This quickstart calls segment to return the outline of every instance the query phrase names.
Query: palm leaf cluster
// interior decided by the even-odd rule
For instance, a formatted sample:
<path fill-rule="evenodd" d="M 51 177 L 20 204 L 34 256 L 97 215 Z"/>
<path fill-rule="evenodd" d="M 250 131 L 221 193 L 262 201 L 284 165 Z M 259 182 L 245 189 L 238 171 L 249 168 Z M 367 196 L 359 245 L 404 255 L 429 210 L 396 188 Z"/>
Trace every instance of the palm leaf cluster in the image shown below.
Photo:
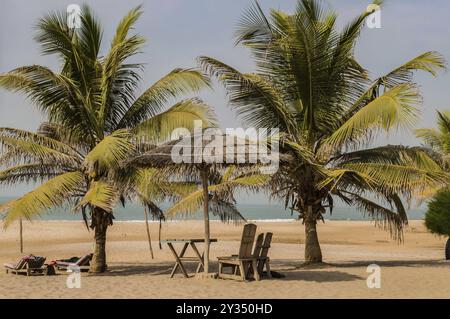
<path fill-rule="evenodd" d="M 41 46 L 43 54 L 57 56 L 61 69 L 57 72 L 46 67 L 35 65 L 21 67 L 0 75 L 0 87 L 26 95 L 47 117 L 47 121 L 41 125 L 37 133 L 7 128 L 0 129 L 1 159 L 0 183 L 7 185 L 23 182 L 34 182 L 42 184 L 26 195 L 0 207 L 0 212 L 5 213 L 5 227 L 21 216 L 31 219 L 51 208 L 69 202 L 86 217 L 86 211 L 92 213 L 97 209 L 108 213 L 108 219 L 112 222 L 112 212 L 117 202 L 135 196 L 156 215 L 160 217 L 160 210 L 154 206 L 154 200 L 172 196 L 174 189 L 181 196 L 187 192 L 180 190 L 187 185 L 166 185 L 160 182 L 157 188 L 151 181 L 152 171 L 131 169 L 127 172 L 119 165 L 129 157 L 149 149 L 154 144 L 168 139 L 172 130 L 181 126 L 192 129 L 194 120 L 200 120 L 206 127 L 215 125 L 216 121 L 213 112 L 202 100 L 188 97 L 209 86 L 209 80 L 195 69 L 175 69 L 139 95 L 143 64 L 135 62 L 146 41 L 132 30 L 142 13 L 140 6 L 132 10 L 119 22 L 114 36 L 105 55 L 101 55 L 103 31 L 98 21 L 89 8 L 84 5 L 81 16 L 81 27 L 77 29 L 68 29 L 66 13 L 51 13 L 38 22 L 35 39 Z M 182 96 L 189 96 L 184 100 L 178 100 Z"/>
<path fill-rule="evenodd" d="M 260 190 L 268 185 L 270 179 L 270 175 L 261 174 L 257 169 L 247 168 L 239 168 L 234 165 L 224 168 L 213 168 L 209 174 L 208 187 L 209 196 L 208 203 L 210 212 L 222 221 L 245 221 L 245 218 L 236 207 L 236 201 L 234 194 L 237 190 L 255 192 Z M 165 215 L 170 218 L 176 216 L 182 215 L 187 216 L 199 213 L 204 202 L 204 194 L 203 190 L 200 186 L 181 199 L 166 211 Z"/>
<path fill-rule="evenodd" d="M 412 80 L 414 72 L 420 70 L 434 75 L 445 66 L 443 57 L 435 52 L 427 52 L 409 61 L 383 76 L 373 79 L 365 68 L 357 62 L 354 52 L 357 41 L 369 13 L 364 12 L 341 30 L 336 27 L 337 13 L 325 9 L 321 1 L 300 0 L 293 15 L 277 10 L 271 10 L 269 15 L 265 14 L 257 3 L 246 12 L 240 21 L 236 34 L 236 43 L 249 49 L 256 67 L 255 73 L 243 73 L 219 60 L 209 57 L 200 57 L 199 62 L 205 72 L 218 79 L 226 88 L 230 105 L 246 126 L 260 128 L 279 127 L 281 132 L 280 139 L 282 151 L 292 156 L 291 162 L 283 165 L 272 181 L 274 197 L 285 198 L 286 206 L 299 213 L 304 220 L 313 222 L 322 218 L 326 208 L 332 209 L 336 198 L 353 205 L 391 230 L 394 237 L 401 238 L 402 227 L 408 221 L 401 198 L 410 199 L 415 192 L 438 188 L 446 182 L 447 176 L 423 149 L 399 146 L 367 147 L 381 133 L 413 128 L 418 118 L 422 99 L 417 86 Z M 374 1 L 380 6 L 382 1 Z"/>

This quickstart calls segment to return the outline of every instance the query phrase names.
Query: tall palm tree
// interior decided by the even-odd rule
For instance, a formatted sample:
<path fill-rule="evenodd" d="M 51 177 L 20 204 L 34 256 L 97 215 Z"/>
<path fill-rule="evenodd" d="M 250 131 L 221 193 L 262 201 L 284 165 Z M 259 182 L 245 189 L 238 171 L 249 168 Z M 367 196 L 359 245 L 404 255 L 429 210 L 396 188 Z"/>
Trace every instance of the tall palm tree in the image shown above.
<path fill-rule="evenodd" d="M 42 124 L 37 133 L 8 128 L 0 128 L 0 141 L 2 148 L 0 162 L 4 169 L 0 173 L 0 181 L 3 185 L 25 182 L 40 182 L 40 186 L 22 197 L 2 205 L 0 211 L 5 213 L 4 225 L 8 226 L 13 220 L 23 217 L 30 219 L 50 208 L 68 203 L 80 210 L 86 222 L 90 216 L 90 226 L 95 232 L 95 246 L 91 272 L 103 272 L 106 268 L 106 257 L 105 246 L 107 229 L 113 222 L 113 209 L 117 201 L 125 196 L 121 192 L 124 188 L 117 182 L 123 171 L 119 163 L 132 154 L 148 149 L 148 144 L 166 140 L 173 129 L 180 127 L 193 128 L 193 120 L 202 120 L 205 126 L 211 126 L 214 122 L 214 115 L 202 101 L 196 98 L 177 101 L 180 96 L 194 93 L 209 86 L 208 80 L 198 71 L 190 69 L 176 69 L 152 85 L 141 95 L 137 96 L 143 64 L 134 62 L 145 41 L 140 35 L 131 33 L 142 12 L 140 7 L 131 10 L 119 23 L 109 49 L 104 56 L 100 55 L 103 29 L 88 7 L 84 5 L 82 9 L 80 29 L 70 29 L 66 24 L 67 16 L 66 12 L 50 14 L 40 20 L 37 26 L 36 40 L 41 45 L 43 54 L 55 55 L 61 63 L 60 71 L 55 72 L 44 66 L 25 66 L 0 75 L 0 87 L 26 95 L 48 118 L 48 122 Z"/>
<path fill-rule="evenodd" d="M 322 220 L 327 208 L 332 211 L 335 197 L 354 206 L 390 230 L 393 237 L 401 239 L 403 226 L 408 222 L 402 198 L 410 199 L 415 189 L 435 188 L 445 182 L 445 174 L 422 149 L 399 146 L 368 147 L 378 132 L 412 127 L 417 117 L 421 100 L 419 90 L 412 81 L 413 71 L 420 70 L 436 75 L 438 70 L 444 68 L 444 60 L 437 52 L 426 52 L 377 79 L 371 79 L 367 70 L 357 62 L 354 53 L 355 45 L 369 13 L 365 12 L 339 31 L 336 26 L 337 13 L 324 8 L 321 1 L 299 0 L 293 15 L 273 9 L 267 17 L 257 3 L 246 12 L 238 25 L 236 43 L 249 49 L 256 67 L 256 73 L 243 73 L 216 59 L 209 57 L 200 57 L 199 62 L 205 72 L 219 80 L 226 88 L 230 104 L 246 126 L 260 128 L 279 127 L 280 133 L 281 151 L 292 156 L 291 161 L 283 164 L 273 178 L 273 196 L 284 199 L 287 207 L 298 213 L 305 226 L 305 263 L 318 263 L 323 261 L 317 231 L 317 221 Z M 380 6 L 382 1 L 374 1 Z"/>

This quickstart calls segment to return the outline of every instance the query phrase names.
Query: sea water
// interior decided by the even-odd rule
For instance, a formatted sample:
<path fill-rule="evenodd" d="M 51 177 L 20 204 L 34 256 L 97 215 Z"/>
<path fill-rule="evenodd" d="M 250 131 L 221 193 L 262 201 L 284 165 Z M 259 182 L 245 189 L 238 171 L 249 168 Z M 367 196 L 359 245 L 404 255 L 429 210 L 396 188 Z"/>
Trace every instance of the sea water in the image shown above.
<path fill-rule="evenodd" d="M 242 203 L 238 202 L 236 206 L 245 219 L 250 220 L 283 221 L 298 219 L 298 214 L 289 210 L 285 210 L 282 204 L 274 202 L 268 202 L 263 204 L 251 203 Z M 344 204 L 337 204 L 334 208 L 331 216 L 328 211 L 324 219 L 331 220 L 370 220 L 355 208 Z M 144 220 L 144 210 L 143 206 L 137 203 L 128 203 L 126 207 L 118 206 L 114 211 L 115 218 L 119 221 L 140 221 Z M 68 206 L 55 208 L 50 211 L 45 213 L 37 219 L 44 220 L 79 220 L 82 218 L 80 212 L 74 212 L 72 207 Z M 422 205 L 421 207 L 409 209 L 407 213 L 410 220 L 422 220 L 426 211 L 426 205 Z M 198 220 L 202 220 L 202 214 L 200 210 L 197 214 L 186 217 L 181 216 L 172 218 L 174 220 L 180 220 L 185 219 Z M 15 198 L 9 197 L 0 197 L 0 204 Z M 160 208 L 164 210 L 170 207 L 170 203 L 161 203 Z M 217 217 L 211 216 L 211 220 L 217 220 Z"/>

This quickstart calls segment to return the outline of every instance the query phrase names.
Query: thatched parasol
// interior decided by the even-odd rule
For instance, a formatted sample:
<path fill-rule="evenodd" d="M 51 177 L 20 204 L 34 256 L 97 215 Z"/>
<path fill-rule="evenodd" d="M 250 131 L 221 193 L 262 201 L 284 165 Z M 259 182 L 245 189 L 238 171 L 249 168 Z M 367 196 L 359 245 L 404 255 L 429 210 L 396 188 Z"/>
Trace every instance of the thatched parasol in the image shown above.
<path fill-rule="evenodd" d="M 203 208 L 205 233 L 205 249 L 204 270 L 206 277 L 210 277 L 209 270 L 210 241 L 209 200 L 208 183 L 212 167 L 223 167 L 229 165 L 245 166 L 260 165 L 267 165 L 270 158 L 276 158 L 281 156 L 277 153 L 273 152 L 264 157 L 265 151 L 259 152 L 261 147 L 258 142 L 229 135 L 214 135 L 213 137 L 205 135 L 195 135 L 174 140 L 155 148 L 150 151 L 131 160 L 129 164 L 141 167 L 151 167 L 166 168 L 171 167 L 175 169 L 179 168 L 184 173 L 199 174 L 201 179 L 204 197 L 204 204 Z"/>

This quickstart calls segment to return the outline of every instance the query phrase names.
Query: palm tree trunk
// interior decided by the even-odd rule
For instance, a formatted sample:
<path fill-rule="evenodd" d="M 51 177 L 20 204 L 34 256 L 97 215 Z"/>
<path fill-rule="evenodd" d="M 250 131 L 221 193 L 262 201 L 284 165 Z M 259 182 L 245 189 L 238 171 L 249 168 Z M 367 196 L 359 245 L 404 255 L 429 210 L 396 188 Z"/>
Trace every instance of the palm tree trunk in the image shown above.
<path fill-rule="evenodd" d="M 447 240 L 445 252 L 446 258 L 446 260 L 450 260 L 450 238 Z"/>
<path fill-rule="evenodd" d="M 305 264 L 313 264 L 322 262 L 322 254 L 318 237 L 317 230 L 317 220 L 313 214 L 312 206 L 309 206 L 307 213 L 304 220 L 305 222 Z"/>
<path fill-rule="evenodd" d="M 146 206 L 144 210 L 144 211 L 146 227 L 147 234 L 149 246 L 149 249 L 151 254 L 151 258 L 154 259 L 154 255 L 151 241 L 151 237 L 150 232 L 148 218 L 148 212 Z"/>
<path fill-rule="evenodd" d="M 159 228 L 158 237 L 159 245 L 159 249 L 162 250 L 161 236 L 162 228 L 162 220 L 160 217 L 159 222 Z"/>
<path fill-rule="evenodd" d="M 204 266 L 204 271 L 207 275 L 209 273 L 210 243 L 210 232 L 209 209 L 209 203 L 208 180 L 208 173 L 207 169 L 203 169 L 201 172 L 203 191 L 204 203 L 203 207 L 204 215 L 204 224 L 205 228 L 204 233 L 205 243 Z"/>
<path fill-rule="evenodd" d="M 92 215 L 92 222 L 91 226 L 94 230 L 94 238 L 95 242 L 93 256 L 90 268 L 90 273 L 101 273 L 105 272 L 107 268 L 106 259 L 106 239 L 107 229 L 112 223 L 112 214 L 98 208 L 94 208 Z"/>
<path fill-rule="evenodd" d="M 19 228 L 20 244 L 20 253 L 23 254 L 23 226 L 22 219 L 20 219 L 19 222 Z"/>

